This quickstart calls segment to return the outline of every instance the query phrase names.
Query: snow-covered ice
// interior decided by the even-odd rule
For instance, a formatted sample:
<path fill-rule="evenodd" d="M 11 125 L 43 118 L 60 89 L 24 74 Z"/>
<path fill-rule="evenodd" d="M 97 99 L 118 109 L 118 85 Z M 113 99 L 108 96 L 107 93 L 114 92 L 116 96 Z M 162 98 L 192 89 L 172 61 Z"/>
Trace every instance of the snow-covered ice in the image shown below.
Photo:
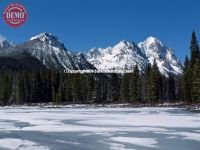
<path fill-rule="evenodd" d="M 114 137 L 112 138 L 111 139 L 111 140 L 124 143 L 129 143 L 135 145 L 141 146 L 149 148 L 155 148 L 158 146 L 154 146 L 158 143 L 157 142 L 155 139 L 149 138 L 143 138 L 127 137 Z"/>
<path fill-rule="evenodd" d="M 181 108 L 165 108 L 155 107 L 133 108 L 63 108 L 55 108 L 23 107 L 19 108 L 13 107 L 2 107 L 0 110 L 0 149 L 37 149 L 41 150 L 52 149 L 70 149 L 68 150 L 74 149 L 79 150 L 84 149 L 91 150 L 95 149 L 100 150 L 100 149 L 111 150 L 133 150 L 158 149 L 169 150 L 173 149 L 180 150 L 184 150 L 191 149 L 198 150 L 200 143 L 200 114 L 198 113 L 191 112 Z"/>
<path fill-rule="evenodd" d="M 37 143 L 31 141 L 19 139 L 9 138 L 3 138 L 5 139 L 0 139 L 0 147 L 2 148 L 14 150 L 20 149 L 23 150 L 48 150 L 50 149 L 46 146 L 38 146 Z"/>

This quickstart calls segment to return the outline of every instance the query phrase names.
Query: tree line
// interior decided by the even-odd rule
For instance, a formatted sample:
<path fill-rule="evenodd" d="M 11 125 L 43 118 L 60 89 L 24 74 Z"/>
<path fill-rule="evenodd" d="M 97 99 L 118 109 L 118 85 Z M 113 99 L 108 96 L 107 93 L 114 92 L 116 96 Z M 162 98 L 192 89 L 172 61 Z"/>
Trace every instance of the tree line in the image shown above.
<path fill-rule="evenodd" d="M 0 105 L 20 104 L 43 103 L 53 102 L 54 104 L 73 103 L 133 103 L 137 104 L 146 103 L 152 104 L 166 102 L 177 102 L 184 101 L 188 103 L 196 103 L 200 102 L 200 56 L 199 47 L 195 32 L 192 33 L 191 47 L 190 45 L 191 55 L 189 59 L 186 55 L 184 66 L 184 71 L 183 75 L 176 76 L 171 74 L 167 77 L 164 76 L 160 73 L 155 61 L 152 66 L 150 63 L 141 74 L 137 65 L 132 73 L 120 74 L 69 74 L 53 70 L 49 70 L 47 69 L 31 71 L 26 70 L 14 71 L 4 71 L 0 72 Z"/>
<path fill-rule="evenodd" d="M 160 74 L 156 65 L 152 67 L 150 65 L 147 69 L 145 74 L 141 75 L 137 67 L 136 66 L 133 73 L 121 75 L 117 74 L 110 74 L 107 76 L 100 74 L 67 74 L 59 72 L 49 70 L 37 71 L 32 72 L 28 71 L 10 72 L 11 71 L 0 73 L 0 101 L 1 105 L 32 103 L 43 103 L 54 102 L 55 104 L 66 103 L 120 103 L 124 102 L 135 103 L 156 103 L 164 101 L 172 101 L 181 100 L 176 92 L 175 81 L 174 77 L 168 78 L 164 77 Z"/>
<path fill-rule="evenodd" d="M 200 51 L 198 41 L 195 33 L 193 30 L 192 37 L 190 47 L 190 58 L 188 58 L 187 54 L 186 56 L 184 64 L 183 85 L 184 85 L 184 100 L 188 103 L 199 103 L 200 101 Z"/>

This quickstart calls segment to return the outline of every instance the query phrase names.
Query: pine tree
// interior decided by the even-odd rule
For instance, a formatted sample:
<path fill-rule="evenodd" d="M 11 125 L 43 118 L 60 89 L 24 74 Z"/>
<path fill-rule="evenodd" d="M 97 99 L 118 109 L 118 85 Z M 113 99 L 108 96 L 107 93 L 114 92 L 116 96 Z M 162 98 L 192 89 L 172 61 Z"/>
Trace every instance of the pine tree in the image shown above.
<path fill-rule="evenodd" d="M 17 74 L 17 79 L 16 94 L 16 103 L 19 104 L 23 104 L 25 101 L 26 97 L 25 93 L 25 89 L 24 84 L 25 86 L 24 80 L 24 76 L 22 72 L 21 72 Z"/>
<path fill-rule="evenodd" d="M 197 61 L 194 66 L 193 70 L 192 83 L 192 98 L 193 102 L 200 102 L 200 61 Z"/>
<path fill-rule="evenodd" d="M 156 61 L 154 61 L 152 68 L 149 75 L 149 86 L 150 90 L 149 88 L 150 99 L 151 103 L 157 103 L 159 100 L 159 91 L 160 85 L 159 87 L 160 79 L 160 75 L 161 77 L 159 70 L 157 66 Z"/>
<path fill-rule="evenodd" d="M 143 92 L 142 93 L 143 97 L 142 95 L 143 99 L 143 101 L 146 102 L 150 103 L 151 102 L 150 99 L 151 99 L 150 96 L 150 74 L 152 67 L 151 69 L 151 64 L 149 63 L 145 69 L 145 70 L 142 82 L 142 86 Z"/>
<path fill-rule="evenodd" d="M 70 102 L 70 104 L 73 100 L 72 93 L 72 81 L 71 83 L 72 78 L 71 74 L 66 74 L 65 77 L 64 85 L 65 87 L 65 100 L 66 102 Z"/>
<path fill-rule="evenodd" d="M 169 86 L 169 90 L 167 91 L 169 91 L 168 96 L 170 101 L 173 102 L 176 100 L 175 91 L 175 80 L 173 76 L 174 75 L 169 74 L 168 82 Z"/>
<path fill-rule="evenodd" d="M 60 73 L 58 72 L 52 72 L 51 79 L 51 84 L 52 82 L 51 86 L 52 84 L 51 90 L 52 88 L 52 100 L 55 104 L 57 102 L 58 98 L 58 92 L 60 80 Z"/>
<path fill-rule="evenodd" d="M 110 89 L 111 87 L 111 101 L 114 102 L 118 102 L 119 100 L 119 95 L 120 91 L 119 93 L 120 85 L 120 80 L 118 75 L 114 73 L 112 74 L 111 75 L 111 82 L 110 87 L 111 85 Z"/>
<path fill-rule="evenodd" d="M 180 102 L 184 100 L 184 92 L 183 79 L 183 75 L 178 75 L 180 76 L 177 76 L 176 80 L 175 84 L 176 82 L 176 99 Z"/>
<path fill-rule="evenodd" d="M 30 103 L 31 88 L 30 75 L 31 74 L 26 71 L 23 71 L 24 82 L 24 86 L 25 100 L 24 99 L 25 103 Z"/>
<path fill-rule="evenodd" d="M 193 31 L 192 36 L 190 48 L 191 54 L 191 64 L 190 62 L 191 68 L 193 68 L 196 62 L 199 58 L 200 56 L 200 52 L 198 42 L 196 36 L 195 31 Z"/>
<path fill-rule="evenodd" d="M 12 75 L 8 72 L 6 72 L 1 75 L 0 87 L 1 85 L 0 90 L 0 103 L 3 105 L 7 105 L 9 102 L 10 96 L 11 98 L 12 88 Z"/>
<path fill-rule="evenodd" d="M 76 74 L 73 76 L 72 85 L 72 89 L 73 103 L 79 103 L 81 99 L 81 85 L 80 74 Z"/>
<path fill-rule="evenodd" d="M 52 96 L 52 71 L 51 70 L 47 70 L 46 72 L 45 70 L 45 73 L 44 77 L 45 75 L 44 80 L 44 90 L 45 88 L 44 95 L 44 102 L 52 102 L 53 101 Z"/>
<path fill-rule="evenodd" d="M 109 79 L 106 78 L 102 78 L 100 81 L 100 87 L 101 93 L 100 100 L 101 102 L 105 102 L 107 99 L 108 89 L 107 91 L 108 87 L 108 83 L 107 80 Z"/>
<path fill-rule="evenodd" d="M 139 70 L 137 64 L 134 69 L 134 71 L 131 78 L 130 85 L 130 97 L 132 98 L 130 98 L 132 102 L 136 103 L 140 102 L 141 98 L 141 87 L 140 83 L 141 83 L 140 79 L 140 75 Z"/>
<path fill-rule="evenodd" d="M 192 36 L 190 48 L 191 55 L 190 60 L 189 60 L 187 56 L 186 56 L 184 64 L 184 74 L 183 78 L 184 94 L 184 98 L 186 102 L 191 103 L 192 103 L 199 99 L 198 96 L 198 88 L 200 88 L 199 85 L 199 76 L 200 78 L 198 71 L 199 73 L 200 52 L 198 43 L 195 32 L 193 30 Z"/>
<path fill-rule="evenodd" d="M 130 90 L 129 81 L 130 79 L 129 74 L 124 74 L 121 81 L 120 90 L 120 102 L 129 102 L 130 96 Z"/>
<path fill-rule="evenodd" d="M 186 56 L 184 64 L 184 71 L 183 78 L 184 94 L 184 99 L 187 103 L 191 103 L 192 101 L 192 95 L 191 91 L 192 85 L 192 71 L 189 58 Z"/>
<path fill-rule="evenodd" d="M 34 72 L 33 72 L 32 76 L 31 95 L 31 102 L 34 103 L 41 103 L 42 101 L 42 97 L 43 97 L 42 93 L 43 91 L 42 82 L 40 74 L 40 72 L 38 71 Z"/>
<path fill-rule="evenodd" d="M 92 102 L 98 103 L 99 101 L 100 103 L 101 90 L 100 92 L 101 87 L 100 89 L 100 85 L 99 81 L 96 80 L 94 83 L 94 88 L 92 92 Z"/>
<path fill-rule="evenodd" d="M 95 84 L 95 80 L 93 75 L 91 74 L 89 74 L 87 78 L 87 100 L 85 101 L 90 102 L 92 101 L 93 93 L 94 86 Z"/>
<path fill-rule="evenodd" d="M 80 92 L 81 96 L 80 100 L 81 102 L 82 103 L 86 103 L 87 101 L 87 97 L 88 87 L 85 85 L 87 85 L 87 81 L 86 76 L 85 76 L 82 74 L 81 73 L 80 80 L 80 84 L 81 88 L 80 86 L 81 90 L 81 94 Z"/>

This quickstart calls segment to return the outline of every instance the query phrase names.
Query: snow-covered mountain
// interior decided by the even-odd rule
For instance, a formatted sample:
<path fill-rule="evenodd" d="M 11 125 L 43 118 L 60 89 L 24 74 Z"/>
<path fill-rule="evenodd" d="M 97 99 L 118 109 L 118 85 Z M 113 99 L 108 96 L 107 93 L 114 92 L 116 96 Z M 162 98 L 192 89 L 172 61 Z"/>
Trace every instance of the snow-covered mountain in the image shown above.
<path fill-rule="evenodd" d="M 24 54 L 25 53 L 27 53 L 38 60 L 47 68 L 59 70 L 68 69 L 72 70 L 81 69 L 96 69 L 90 63 L 89 64 L 85 58 L 86 57 L 81 57 L 80 54 L 73 53 L 67 50 L 62 42 L 55 36 L 49 33 L 44 32 L 31 38 L 26 42 L 22 44 L 10 47 L 1 51 L 0 56 L 7 56 L 16 58 L 17 57 Z"/>
<path fill-rule="evenodd" d="M 3 49 L 7 48 L 13 45 L 12 44 L 12 43 L 7 41 L 6 38 L 0 35 L 0 50 Z"/>
<path fill-rule="evenodd" d="M 45 32 L 30 38 L 30 39 L 22 44 L 14 45 L 10 44 L 4 37 L 0 36 L 0 57 L 4 57 L 4 59 L 8 57 L 17 60 L 21 60 L 19 58 L 25 59 L 26 56 L 30 58 L 34 62 L 40 66 L 44 66 L 47 68 L 60 70 L 67 69 L 72 70 L 81 69 L 79 70 L 87 69 L 116 70 L 133 69 L 135 65 L 138 65 L 140 71 L 144 71 L 144 70 L 148 63 L 153 64 L 154 60 L 157 64 L 159 69 L 162 74 L 167 76 L 170 73 L 177 75 L 182 73 L 182 67 L 181 63 L 177 58 L 173 52 L 173 50 L 164 45 L 161 41 L 153 37 L 149 37 L 143 42 L 136 44 L 134 42 L 122 41 L 112 47 L 102 48 L 92 48 L 89 52 L 85 54 L 80 52 L 76 53 L 69 51 L 61 41 L 55 36 L 49 33 Z M 37 59 L 37 61 L 34 60 Z"/>
<path fill-rule="evenodd" d="M 32 50 L 30 51 L 32 55 L 42 62 L 47 68 L 64 69 L 75 69 L 76 67 L 74 63 L 73 62 L 72 58 L 65 47 L 63 43 L 55 36 L 49 33 L 42 33 L 38 35 L 33 37 L 27 42 L 25 47 L 27 47 Z"/>
<path fill-rule="evenodd" d="M 72 60 L 73 60 L 75 65 L 77 69 L 81 70 L 85 70 L 89 69 L 96 70 L 96 68 L 90 63 L 89 63 L 85 57 L 84 53 L 80 52 L 77 53 L 69 52 L 70 56 L 71 54 Z"/>
<path fill-rule="evenodd" d="M 104 49 L 100 48 L 95 48 L 90 50 L 88 54 L 86 56 L 87 60 L 92 64 L 98 69 L 114 69 L 116 70 L 121 69 L 119 70 L 128 69 L 133 69 L 135 65 L 138 65 L 139 69 L 142 70 L 144 69 L 148 62 L 145 55 L 143 54 L 141 50 L 135 43 L 126 41 L 120 41 L 118 44 L 113 47 L 109 47 Z"/>
<path fill-rule="evenodd" d="M 37 57 L 39 60 L 43 62 L 43 64 L 49 68 L 51 68 L 53 67 L 57 69 L 57 68 L 72 69 L 96 69 L 94 66 L 89 63 L 81 53 L 74 53 L 67 50 L 62 42 L 55 36 L 49 33 L 42 33 L 38 35 L 31 38 L 30 37 L 30 41 L 34 43 L 34 51 L 32 51 L 32 55 Z"/>
<path fill-rule="evenodd" d="M 172 49 L 171 49 L 166 46 L 160 41 L 156 38 L 154 37 L 150 37 L 145 40 L 145 41 L 138 44 L 138 47 L 141 48 L 141 49 L 148 59 L 148 62 L 153 65 L 154 59 L 159 69 L 162 74 L 167 75 L 168 73 L 177 74 L 175 75 L 182 74 L 183 70 L 182 69 L 182 65 L 181 63 L 175 55 Z"/>
<path fill-rule="evenodd" d="M 86 55 L 87 60 L 92 64 L 98 69 L 121 69 L 119 70 L 128 69 L 132 69 L 137 64 L 141 72 L 142 71 L 143 71 L 147 64 L 149 63 L 153 64 L 154 60 L 155 60 L 161 73 L 167 76 L 169 72 L 170 73 L 175 74 L 177 75 L 182 73 L 182 66 L 180 61 L 178 60 L 173 52 L 173 50 L 167 47 L 163 44 L 157 39 L 153 37 L 148 37 L 145 41 L 140 43 L 137 45 L 132 42 L 125 41 L 121 41 L 117 44 L 112 47 L 104 48 L 106 49 L 98 48 L 94 48 L 89 51 Z"/>

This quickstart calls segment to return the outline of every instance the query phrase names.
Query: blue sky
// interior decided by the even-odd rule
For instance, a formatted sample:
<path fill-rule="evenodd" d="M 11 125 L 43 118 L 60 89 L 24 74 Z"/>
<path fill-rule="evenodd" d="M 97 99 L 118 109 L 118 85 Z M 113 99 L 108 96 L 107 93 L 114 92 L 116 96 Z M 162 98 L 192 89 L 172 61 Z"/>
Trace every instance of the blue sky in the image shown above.
<path fill-rule="evenodd" d="M 185 55 L 189 53 L 189 47 L 192 31 L 194 28 L 200 41 L 200 0 L 18 0 L 17 2 L 24 4 L 28 11 L 28 19 L 25 25 L 19 28 L 11 28 L 5 24 L 2 18 L 0 20 L 0 34 L 4 36 L 9 40 L 20 43 L 28 39 L 32 36 L 42 32 L 49 32 L 58 36 L 68 49 L 76 51 L 90 49 L 94 47 L 105 47 L 113 45 L 122 40 L 126 40 L 133 41 L 137 43 L 144 40 L 149 36 L 154 36 L 161 40 L 165 44 L 170 47 L 173 48 L 178 58 L 183 62 Z M 0 0 L 0 10 L 2 15 L 3 10 L 8 4 L 17 1 L 9 0 Z"/>

